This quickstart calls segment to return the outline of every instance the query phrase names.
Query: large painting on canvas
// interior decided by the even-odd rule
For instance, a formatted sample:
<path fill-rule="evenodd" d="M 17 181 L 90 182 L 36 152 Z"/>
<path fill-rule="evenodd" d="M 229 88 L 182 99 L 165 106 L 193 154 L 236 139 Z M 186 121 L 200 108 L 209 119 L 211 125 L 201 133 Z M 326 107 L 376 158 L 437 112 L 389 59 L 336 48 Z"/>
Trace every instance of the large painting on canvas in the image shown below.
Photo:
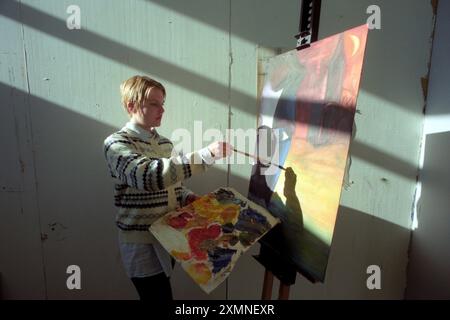
<path fill-rule="evenodd" d="M 267 236 L 262 241 L 292 261 L 300 272 L 317 281 L 324 280 L 333 233 L 337 215 L 353 124 L 368 30 L 368 26 L 364 25 L 313 43 L 309 48 L 298 51 L 294 50 L 275 57 L 269 60 L 261 96 L 258 123 L 258 153 L 261 158 L 271 158 L 272 163 L 278 163 L 287 170 L 281 170 L 275 166 L 259 162 L 254 165 L 249 190 L 249 198 L 263 206 L 282 221 L 279 234 L 275 237 Z"/>

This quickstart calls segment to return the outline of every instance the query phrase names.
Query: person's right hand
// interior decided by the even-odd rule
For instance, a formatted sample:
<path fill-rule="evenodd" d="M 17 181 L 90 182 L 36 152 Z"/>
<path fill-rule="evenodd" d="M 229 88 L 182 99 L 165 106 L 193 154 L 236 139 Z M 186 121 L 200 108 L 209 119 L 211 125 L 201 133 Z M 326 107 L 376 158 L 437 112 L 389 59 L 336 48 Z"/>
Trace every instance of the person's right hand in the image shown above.
<path fill-rule="evenodd" d="M 232 153 L 233 148 L 229 143 L 221 141 L 216 141 L 209 145 L 208 148 L 215 160 L 220 159 L 225 157 L 229 157 Z"/>

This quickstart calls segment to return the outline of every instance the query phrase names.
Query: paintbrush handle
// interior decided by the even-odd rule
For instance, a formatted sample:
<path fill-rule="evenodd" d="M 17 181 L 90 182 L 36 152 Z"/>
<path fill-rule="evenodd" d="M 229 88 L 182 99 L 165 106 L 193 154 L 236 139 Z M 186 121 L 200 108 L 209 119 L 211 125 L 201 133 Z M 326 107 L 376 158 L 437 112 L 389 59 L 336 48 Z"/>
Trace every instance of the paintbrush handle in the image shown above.
<path fill-rule="evenodd" d="M 248 153 L 232 148 L 234 149 L 232 150 L 238 153 L 242 154 L 248 157 L 254 158 L 254 159 L 258 160 L 258 158 L 254 155 L 252 155 Z"/>
<path fill-rule="evenodd" d="M 242 154 L 248 157 L 250 157 L 258 161 L 262 158 L 260 158 L 254 155 L 238 150 L 234 148 L 233 147 L 233 151 L 234 151 L 238 153 Z M 285 168 L 280 165 L 273 163 L 269 161 L 264 161 L 271 165 L 277 166 L 279 168 L 283 170 L 287 170 Z"/>

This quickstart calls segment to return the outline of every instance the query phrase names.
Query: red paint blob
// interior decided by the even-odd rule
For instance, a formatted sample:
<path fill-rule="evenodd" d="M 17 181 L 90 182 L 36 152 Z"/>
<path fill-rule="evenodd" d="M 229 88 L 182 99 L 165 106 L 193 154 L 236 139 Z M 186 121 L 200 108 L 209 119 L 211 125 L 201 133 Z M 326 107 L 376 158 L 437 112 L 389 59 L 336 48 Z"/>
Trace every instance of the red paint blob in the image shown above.
<path fill-rule="evenodd" d="M 221 227 L 216 224 L 210 226 L 206 228 L 200 228 L 192 229 L 188 234 L 188 239 L 190 248 L 193 255 L 197 260 L 203 260 L 207 259 L 207 252 L 200 249 L 200 244 L 204 241 L 210 239 L 215 239 L 219 237 L 221 233 Z"/>

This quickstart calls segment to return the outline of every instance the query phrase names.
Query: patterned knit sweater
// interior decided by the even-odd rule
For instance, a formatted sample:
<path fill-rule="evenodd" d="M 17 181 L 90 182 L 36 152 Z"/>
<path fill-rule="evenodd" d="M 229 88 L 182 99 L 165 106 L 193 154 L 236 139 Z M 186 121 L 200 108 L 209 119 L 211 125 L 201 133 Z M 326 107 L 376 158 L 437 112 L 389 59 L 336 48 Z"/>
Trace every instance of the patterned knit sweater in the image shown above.
<path fill-rule="evenodd" d="M 151 224 L 166 213 L 184 205 L 184 201 L 191 191 L 182 185 L 182 181 L 197 173 L 204 172 L 208 165 L 213 164 L 214 160 L 207 148 L 182 156 L 172 155 L 173 145 L 170 140 L 160 135 L 155 131 L 151 132 L 130 121 L 119 131 L 107 137 L 104 142 L 104 154 L 109 168 L 110 174 L 115 183 L 114 198 L 118 213 L 116 217 L 116 224 L 119 229 L 120 242 L 149 243 L 154 243 L 156 240 L 148 230 Z"/>

